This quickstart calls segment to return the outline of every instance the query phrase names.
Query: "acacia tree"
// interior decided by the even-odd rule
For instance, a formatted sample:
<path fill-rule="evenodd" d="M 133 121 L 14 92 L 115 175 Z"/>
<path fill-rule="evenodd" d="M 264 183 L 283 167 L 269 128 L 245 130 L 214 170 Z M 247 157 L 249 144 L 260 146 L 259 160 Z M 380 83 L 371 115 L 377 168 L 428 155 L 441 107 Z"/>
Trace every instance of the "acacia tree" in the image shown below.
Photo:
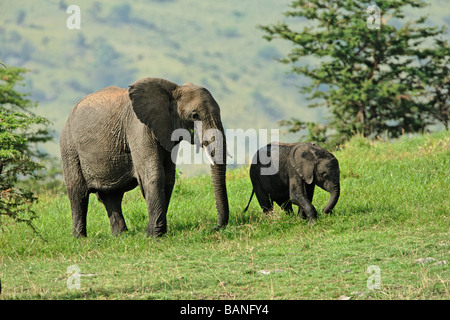
<path fill-rule="evenodd" d="M 307 140 L 313 140 L 331 145 L 339 144 L 348 139 L 357 132 L 369 137 L 384 135 L 388 137 L 397 137 L 404 132 L 415 132 L 427 130 L 429 126 L 440 122 L 448 129 L 449 117 L 449 64 L 450 51 L 446 41 L 442 37 L 445 31 L 444 27 L 430 27 L 425 24 L 427 18 L 423 17 L 413 20 L 405 17 L 404 11 L 406 7 L 421 8 L 427 5 L 424 0 L 381 0 L 371 7 L 367 1 L 351 0 L 344 1 L 316 0 L 305 1 L 301 0 L 292 2 L 290 11 L 284 12 L 285 16 L 305 19 L 302 30 L 296 30 L 284 22 L 260 27 L 265 33 L 266 40 L 283 39 L 291 42 L 293 47 L 290 53 L 279 61 L 292 65 L 292 72 L 308 77 L 311 81 L 308 85 L 302 86 L 300 92 L 306 94 L 311 103 L 308 107 L 326 106 L 330 112 L 330 118 L 328 124 L 306 123 L 296 118 L 282 121 L 281 125 L 289 126 L 292 133 L 306 128 L 310 131 Z M 318 65 L 306 63 L 311 57 L 316 58 Z"/>
<path fill-rule="evenodd" d="M 42 117 L 36 115 L 29 110 L 38 105 L 27 98 L 28 94 L 18 92 L 15 88 L 23 79 L 22 73 L 27 70 L 14 67 L 7 67 L 2 64 L 0 68 L 0 215 L 6 215 L 20 222 L 26 222 L 32 227 L 31 221 L 37 216 L 30 206 L 37 200 L 33 192 L 27 188 L 19 184 L 20 179 L 26 177 L 39 177 L 39 170 L 44 168 L 39 159 L 45 158 L 45 153 L 39 151 L 36 144 L 40 142 L 50 141 L 52 137 L 48 129 L 49 121 Z"/>

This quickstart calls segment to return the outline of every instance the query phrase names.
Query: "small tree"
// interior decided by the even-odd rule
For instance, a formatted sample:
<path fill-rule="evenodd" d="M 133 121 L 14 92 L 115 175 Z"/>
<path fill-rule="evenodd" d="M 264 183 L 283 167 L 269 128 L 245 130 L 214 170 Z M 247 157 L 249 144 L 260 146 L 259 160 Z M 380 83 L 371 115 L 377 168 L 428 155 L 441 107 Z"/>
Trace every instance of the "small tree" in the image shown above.
<path fill-rule="evenodd" d="M 22 74 L 27 70 L 19 68 L 2 66 L 0 70 L 0 215 L 7 215 L 19 222 L 27 222 L 32 228 L 31 221 L 37 216 L 30 207 L 37 199 L 31 190 L 19 186 L 19 180 L 24 177 L 29 176 L 37 178 L 39 170 L 44 167 L 36 160 L 46 155 L 37 149 L 36 143 L 48 141 L 52 139 L 48 129 L 49 121 L 42 117 L 35 115 L 29 110 L 37 105 L 27 98 L 28 94 L 19 93 L 14 87 L 23 80 Z"/>
<path fill-rule="evenodd" d="M 265 37 L 268 41 L 278 38 L 290 41 L 293 45 L 293 49 L 281 62 L 293 65 L 292 72 L 311 78 L 311 83 L 301 88 L 301 93 L 307 94 L 308 99 L 314 101 L 308 107 L 324 105 L 330 110 L 330 121 L 324 125 L 303 122 L 295 117 L 281 122 L 295 132 L 301 129 L 309 129 L 309 140 L 338 144 L 348 139 L 358 131 L 369 138 L 385 134 L 389 137 L 397 137 L 404 132 L 416 132 L 426 130 L 429 126 L 441 122 L 447 129 L 449 120 L 449 64 L 450 51 L 446 41 L 439 38 L 445 32 L 444 28 L 425 26 L 426 16 L 412 21 L 404 21 L 405 16 L 403 12 L 406 6 L 421 8 L 426 5 L 424 0 L 377 1 L 376 5 L 369 6 L 368 1 L 350 0 L 346 1 L 314 0 L 301 0 L 291 3 L 292 10 L 285 13 L 286 17 L 300 17 L 308 20 L 301 30 L 296 30 L 283 23 L 259 27 L 266 33 Z M 303 61 L 308 57 L 318 58 L 319 65 L 310 65 Z"/>

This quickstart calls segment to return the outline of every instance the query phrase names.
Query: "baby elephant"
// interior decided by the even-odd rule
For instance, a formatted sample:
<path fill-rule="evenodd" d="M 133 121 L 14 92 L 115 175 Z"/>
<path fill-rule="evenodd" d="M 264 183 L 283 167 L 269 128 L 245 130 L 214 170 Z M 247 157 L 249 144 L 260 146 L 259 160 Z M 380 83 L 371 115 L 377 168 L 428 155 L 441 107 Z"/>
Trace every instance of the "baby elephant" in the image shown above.
<path fill-rule="evenodd" d="M 322 212 L 331 213 L 340 196 L 340 173 L 338 161 L 331 153 L 316 144 L 308 143 L 271 143 L 260 149 L 254 156 L 250 170 L 250 177 L 254 188 L 248 204 L 244 211 L 248 209 L 254 193 L 261 207 L 265 213 L 273 210 L 273 201 L 289 212 L 292 211 L 292 203 L 299 206 L 299 213 L 304 218 L 308 217 L 310 222 L 314 222 L 317 218 L 317 212 L 312 203 L 315 185 L 317 185 L 330 193 L 330 200 Z"/>

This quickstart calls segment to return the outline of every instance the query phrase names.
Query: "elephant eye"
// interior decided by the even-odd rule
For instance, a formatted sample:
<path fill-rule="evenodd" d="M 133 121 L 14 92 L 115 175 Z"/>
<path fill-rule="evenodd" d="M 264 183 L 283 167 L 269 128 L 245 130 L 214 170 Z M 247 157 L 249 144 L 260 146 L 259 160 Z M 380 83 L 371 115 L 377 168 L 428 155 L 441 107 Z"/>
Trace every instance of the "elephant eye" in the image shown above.
<path fill-rule="evenodd" d="M 198 113 L 196 112 L 198 111 L 193 111 L 191 114 L 191 118 L 194 120 L 199 120 L 200 118 Z"/>

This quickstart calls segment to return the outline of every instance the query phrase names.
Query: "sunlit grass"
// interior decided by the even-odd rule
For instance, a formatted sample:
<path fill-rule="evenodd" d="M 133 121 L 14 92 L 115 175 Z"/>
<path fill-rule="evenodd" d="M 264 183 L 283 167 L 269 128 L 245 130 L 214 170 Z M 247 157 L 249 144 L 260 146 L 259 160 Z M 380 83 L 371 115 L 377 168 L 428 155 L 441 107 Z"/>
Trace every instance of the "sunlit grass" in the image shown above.
<path fill-rule="evenodd" d="M 137 188 L 124 197 L 123 209 L 129 232 L 112 237 L 106 212 L 93 194 L 90 199 L 88 218 L 88 238 L 73 239 L 69 201 L 64 194 L 44 194 L 36 206 L 39 218 L 33 223 L 45 242 L 25 225 L 11 223 L 3 218 L 0 233 L 0 274 L 3 290 L 0 298 L 7 299 L 284 299 L 337 299 L 341 294 L 356 299 L 448 299 L 450 273 L 446 261 L 450 260 L 449 211 L 450 184 L 448 170 L 450 133 L 443 131 L 436 134 L 403 138 L 398 141 L 373 142 L 357 137 L 335 153 L 341 168 L 342 195 L 331 217 L 319 213 L 318 223 L 312 226 L 296 215 L 288 215 L 276 206 L 272 215 L 263 214 L 255 198 L 246 213 L 241 212 L 248 202 L 252 189 L 247 167 L 228 171 L 227 184 L 231 211 L 228 228 L 218 231 L 213 230 L 217 220 L 210 176 L 178 179 L 170 204 L 167 235 L 159 239 L 148 238 L 145 234 L 148 219 L 145 202 Z M 67 289 L 67 268 L 72 265 L 79 266 L 81 274 L 80 290 Z M 368 268 L 371 264 L 380 268 L 381 285 L 379 289 L 368 290 Z M 314 204 L 320 212 L 330 195 L 322 190 L 316 190 Z M 419 264 L 416 260 L 427 257 L 436 259 L 429 263 Z"/>

